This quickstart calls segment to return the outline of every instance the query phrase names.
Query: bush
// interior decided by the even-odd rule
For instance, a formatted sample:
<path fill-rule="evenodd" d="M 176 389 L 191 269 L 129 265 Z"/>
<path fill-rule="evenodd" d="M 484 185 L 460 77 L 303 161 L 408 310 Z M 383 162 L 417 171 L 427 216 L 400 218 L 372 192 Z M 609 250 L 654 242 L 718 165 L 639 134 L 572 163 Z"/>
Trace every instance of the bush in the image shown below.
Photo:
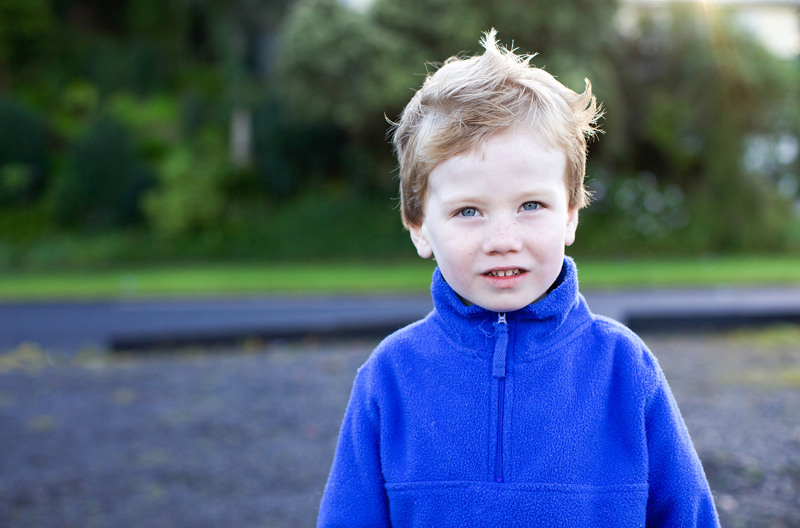
<path fill-rule="evenodd" d="M 272 196 L 282 198 L 290 195 L 313 178 L 323 179 L 337 173 L 340 165 L 345 136 L 344 131 L 337 127 L 321 124 L 298 124 L 280 103 L 272 98 L 268 98 L 255 109 L 253 116 L 254 161 L 258 178 L 267 193 Z"/>
<path fill-rule="evenodd" d="M 210 129 L 203 132 L 196 142 L 178 146 L 169 153 L 159 167 L 158 174 L 159 185 L 144 196 L 142 203 L 144 214 L 156 235 L 168 239 L 173 239 L 211 229 L 219 224 L 223 212 L 224 200 L 222 185 L 229 170 L 226 159 L 225 142 Z"/>
<path fill-rule="evenodd" d="M 385 112 L 387 104 L 404 104 L 409 97 L 407 77 L 409 62 L 406 46 L 395 35 L 335 0 L 301 0 L 295 4 L 284 24 L 280 38 L 276 74 L 285 100 L 299 118 L 315 123 L 331 123 L 346 129 L 362 127 L 366 119 Z"/>
<path fill-rule="evenodd" d="M 11 100 L 0 98 L 0 207 L 12 204 L 26 204 L 37 198 L 44 186 L 48 166 L 47 131 L 45 122 L 25 108 Z"/>
<path fill-rule="evenodd" d="M 302 0 L 294 4 L 284 23 L 279 40 L 274 80 L 282 104 L 287 108 L 294 121 L 306 127 L 308 142 L 296 157 L 300 161 L 311 152 L 319 149 L 318 132 L 339 129 L 341 142 L 335 145 L 336 155 L 324 162 L 328 178 L 343 179 L 365 196 L 372 191 L 385 189 L 394 163 L 384 137 L 387 126 L 385 115 L 394 118 L 411 96 L 409 88 L 415 83 L 413 72 L 423 70 L 424 60 L 406 40 L 376 23 L 370 16 L 358 13 L 335 0 Z"/>
<path fill-rule="evenodd" d="M 90 126 L 87 134 L 70 149 L 65 169 L 57 183 L 54 192 L 54 211 L 56 220 L 65 227 L 75 227 L 89 231 L 93 231 L 134 224 L 141 219 L 138 203 L 140 197 L 153 183 L 152 171 L 137 154 L 131 135 L 127 129 L 111 118 L 103 117 Z"/>
<path fill-rule="evenodd" d="M 608 115 L 625 114 L 626 127 L 615 130 L 620 137 L 600 137 L 599 148 L 589 160 L 607 165 L 611 177 L 602 182 L 609 191 L 606 204 L 585 216 L 587 221 L 618 227 L 606 233 L 597 231 L 610 247 L 635 246 L 686 253 L 785 250 L 790 223 L 796 220 L 786 197 L 778 194 L 775 178 L 747 173 L 745 164 L 748 137 L 798 136 L 797 103 L 793 95 L 798 79 L 796 70 L 770 54 L 750 36 L 739 31 L 724 11 L 697 12 L 701 9 L 682 5 L 672 7 L 666 17 L 644 17 L 634 32 L 622 37 L 614 52 L 619 91 L 617 102 L 605 101 Z M 642 209 L 643 201 L 659 189 L 677 189 L 686 197 L 674 221 L 654 222 L 659 214 L 667 218 L 671 213 L 653 198 L 658 215 Z M 625 198 L 638 186 L 624 181 L 631 175 L 647 175 L 649 189 L 638 189 L 635 200 Z M 622 147 L 613 152 L 603 150 L 603 143 L 610 139 Z"/>
<path fill-rule="evenodd" d="M 8 71 L 17 70 L 34 59 L 45 45 L 53 29 L 54 21 L 51 11 L 50 1 L 44 0 L 3 0 L 0 4 L 0 82 Z"/>

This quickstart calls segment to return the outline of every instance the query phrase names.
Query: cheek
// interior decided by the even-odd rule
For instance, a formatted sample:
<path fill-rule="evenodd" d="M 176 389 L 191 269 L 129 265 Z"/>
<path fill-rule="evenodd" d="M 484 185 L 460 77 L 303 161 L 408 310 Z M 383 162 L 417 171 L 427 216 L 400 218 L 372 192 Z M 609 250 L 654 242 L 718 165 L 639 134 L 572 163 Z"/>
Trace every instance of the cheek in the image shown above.
<path fill-rule="evenodd" d="M 533 251 L 538 253 L 542 252 L 546 252 L 548 248 L 552 245 L 554 238 L 551 225 L 542 225 L 540 222 L 536 224 L 531 226 L 524 231 L 525 239 L 529 248 Z"/>
<path fill-rule="evenodd" d="M 546 258 L 552 255 L 556 259 L 560 258 L 565 242 L 564 225 L 552 223 L 547 225 L 538 225 L 530 229 L 527 233 L 526 239 L 529 250 L 542 258 Z"/>
<path fill-rule="evenodd" d="M 440 238 L 438 238 L 435 256 L 440 265 L 443 265 L 453 270 L 462 270 L 468 268 L 477 253 L 472 243 L 468 240 L 456 236 L 452 233 L 442 233 Z"/>
<path fill-rule="evenodd" d="M 462 259 L 467 252 L 464 248 L 463 244 L 458 243 L 454 243 L 452 238 L 443 237 L 439 242 L 438 247 L 440 258 L 448 260 L 455 264 Z"/>

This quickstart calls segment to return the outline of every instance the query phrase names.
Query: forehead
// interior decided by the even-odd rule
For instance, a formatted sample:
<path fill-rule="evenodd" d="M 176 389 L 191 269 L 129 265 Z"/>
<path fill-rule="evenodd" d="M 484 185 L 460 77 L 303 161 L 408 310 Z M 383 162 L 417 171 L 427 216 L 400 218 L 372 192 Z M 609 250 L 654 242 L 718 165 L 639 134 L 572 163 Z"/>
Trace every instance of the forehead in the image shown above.
<path fill-rule="evenodd" d="M 563 190 L 566 185 L 567 156 L 564 150 L 547 143 L 533 132 L 507 132 L 491 136 L 483 143 L 470 151 L 450 158 L 437 165 L 430 173 L 428 185 L 430 192 L 460 193 L 476 186 L 482 187 L 483 191 L 492 193 L 503 190 L 495 186 L 510 185 L 539 188 L 556 186 Z"/>

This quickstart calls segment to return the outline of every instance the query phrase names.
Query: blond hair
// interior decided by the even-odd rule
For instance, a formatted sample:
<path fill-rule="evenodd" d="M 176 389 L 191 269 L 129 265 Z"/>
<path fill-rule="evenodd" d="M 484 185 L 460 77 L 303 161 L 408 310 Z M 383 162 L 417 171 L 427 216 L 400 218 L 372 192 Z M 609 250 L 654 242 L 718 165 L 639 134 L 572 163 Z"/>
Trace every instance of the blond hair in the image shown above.
<path fill-rule="evenodd" d="M 548 73 L 530 65 L 532 55 L 519 55 L 497 44 L 495 29 L 484 34 L 481 44 L 485 49 L 484 55 L 465 58 L 451 57 L 434 74 L 429 75 L 403 111 L 398 122 L 394 125 L 393 142 L 400 167 L 400 195 L 402 220 L 406 228 L 421 225 L 424 215 L 424 206 L 428 177 L 437 165 L 453 157 L 475 150 L 493 135 L 504 132 L 522 130 L 534 132 L 550 146 L 563 149 L 568 157 L 566 180 L 570 208 L 588 205 L 589 195 L 584 187 L 587 139 L 596 133 L 595 124 L 601 113 L 592 94 L 590 81 L 585 78 L 586 88 L 580 95 L 564 86 Z"/>

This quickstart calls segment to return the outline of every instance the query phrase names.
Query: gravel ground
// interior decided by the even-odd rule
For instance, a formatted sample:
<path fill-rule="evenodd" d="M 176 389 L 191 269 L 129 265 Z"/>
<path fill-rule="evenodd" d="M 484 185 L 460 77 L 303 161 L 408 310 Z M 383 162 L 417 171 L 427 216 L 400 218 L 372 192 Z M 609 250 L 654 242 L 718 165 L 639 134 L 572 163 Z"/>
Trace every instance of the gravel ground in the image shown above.
<path fill-rule="evenodd" d="M 144 356 L 109 356 L 91 351 L 69 359 L 27 345 L 0 355 L 0 527 L 26 527 L 308 527 L 313 526 L 353 377 L 375 343 L 366 341 L 324 343 L 310 341 L 299 343 L 250 344 L 235 350 L 192 350 Z M 667 374 L 707 472 L 725 527 L 800 527 L 800 328 L 785 328 L 765 332 L 693 337 L 644 336 Z"/>

